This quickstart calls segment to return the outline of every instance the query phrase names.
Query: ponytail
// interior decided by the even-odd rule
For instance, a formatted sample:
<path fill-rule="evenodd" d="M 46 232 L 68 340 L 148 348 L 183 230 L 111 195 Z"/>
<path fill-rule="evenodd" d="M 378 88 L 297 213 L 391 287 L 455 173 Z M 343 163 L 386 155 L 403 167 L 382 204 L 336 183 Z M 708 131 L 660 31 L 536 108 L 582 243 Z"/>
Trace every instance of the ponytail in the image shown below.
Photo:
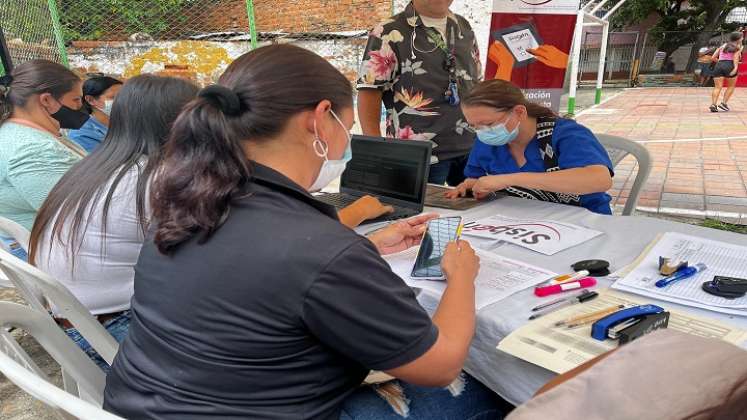
<path fill-rule="evenodd" d="M 352 107 L 352 87 L 349 81 L 329 63 L 314 53 L 302 48 L 285 44 L 263 47 L 252 51 L 236 59 L 219 79 L 218 84 L 203 89 L 195 100 L 188 104 L 176 120 L 165 149 L 164 161 L 155 176 L 151 197 L 154 217 L 156 221 L 155 243 L 161 253 L 170 254 L 182 243 L 197 235 L 202 243 L 207 241 L 229 216 L 231 205 L 245 195 L 252 178 L 251 164 L 242 144 L 247 141 L 257 143 L 269 141 L 283 131 L 288 121 L 299 112 L 314 109 L 323 99 L 331 100 L 334 109 Z"/>
<path fill-rule="evenodd" d="M 475 86 L 462 103 L 464 107 L 480 106 L 484 106 L 502 110 L 512 109 L 516 106 L 521 105 L 525 107 L 529 116 L 533 118 L 541 118 L 558 117 L 556 113 L 548 108 L 533 102 L 527 100 L 520 88 L 510 82 L 497 79 L 482 82 Z"/>
<path fill-rule="evenodd" d="M 231 114 L 225 103 L 238 101 L 238 95 L 226 88 L 219 89 L 215 86 L 201 91 L 196 99 L 186 107 L 175 123 L 165 153 L 166 159 L 154 181 L 154 217 L 160 221 L 154 237 L 160 251 L 165 254 L 198 231 L 204 232 L 206 238 L 215 231 L 227 216 L 232 201 L 240 196 L 242 189 L 252 176 L 248 162 L 243 156 L 239 133 L 233 128 L 230 120 L 237 117 Z"/>
<path fill-rule="evenodd" d="M 45 93 L 49 93 L 57 99 L 73 89 L 76 83 L 80 83 L 80 78 L 70 70 L 60 64 L 46 60 L 36 59 L 22 63 L 14 68 L 12 72 L 0 78 L 0 125 L 10 118 L 15 108 L 25 106 L 29 99 L 34 95 Z"/>
<path fill-rule="evenodd" d="M 723 48 L 724 52 L 729 53 L 734 53 L 740 50 L 741 46 L 742 46 L 743 34 L 742 32 L 733 32 L 729 34 L 728 41 Z"/>

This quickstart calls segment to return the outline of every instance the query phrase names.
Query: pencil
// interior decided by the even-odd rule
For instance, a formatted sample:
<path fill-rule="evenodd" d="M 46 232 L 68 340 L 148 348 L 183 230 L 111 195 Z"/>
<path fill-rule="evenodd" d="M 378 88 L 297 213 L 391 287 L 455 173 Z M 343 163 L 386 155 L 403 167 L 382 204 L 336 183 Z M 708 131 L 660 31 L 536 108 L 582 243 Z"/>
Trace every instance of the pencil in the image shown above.
<path fill-rule="evenodd" d="M 562 321 L 557 322 L 554 326 L 558 327 L 566 325 L 571 328 L 593 322 L 602 318 L 612 313 L 616 312 L 620 309 L 624 308 L 624 305 L 621 305 L 610 307 L 584 315 L 578 316 Z"/>

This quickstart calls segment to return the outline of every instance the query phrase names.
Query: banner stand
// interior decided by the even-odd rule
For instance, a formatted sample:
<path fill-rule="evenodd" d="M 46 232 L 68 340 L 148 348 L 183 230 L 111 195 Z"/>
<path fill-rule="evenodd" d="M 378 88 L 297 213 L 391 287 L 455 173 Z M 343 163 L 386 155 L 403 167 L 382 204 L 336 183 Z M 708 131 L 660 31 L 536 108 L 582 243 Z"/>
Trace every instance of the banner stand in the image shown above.
<path fill-rule="evenodd" d="M 628 0 L 620 0 L 600 18 L 596 15 L 609 0 L 591 0 L 579 10 L 576 25 L 576 29 L 573 42 L 568 107 L 567 113 L 571 116 L 575 115 L 576 95 L 577 91 L 581 44 L 583 36 L 583 26 L 602 26 L 602 35 L 597 76 L 595 98 L 595 104 L 601 103 L 602 91 L 609 37 L 610 17 Z"/>

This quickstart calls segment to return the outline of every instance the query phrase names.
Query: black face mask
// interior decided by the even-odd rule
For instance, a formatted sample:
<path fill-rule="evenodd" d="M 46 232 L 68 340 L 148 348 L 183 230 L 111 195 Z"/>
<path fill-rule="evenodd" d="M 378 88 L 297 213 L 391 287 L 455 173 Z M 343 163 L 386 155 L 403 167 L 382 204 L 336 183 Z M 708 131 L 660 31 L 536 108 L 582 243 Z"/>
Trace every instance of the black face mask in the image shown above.
<path fill-rule="evenodd" d="M 58 121 L 62 129 L 71 129 L 76 130 L 82 127 L 89 118 L 90 116 L 86 113 L 72 109 L 64 105 L 63 104 L 58 111 L 51 115 L 51 117 Z"/>

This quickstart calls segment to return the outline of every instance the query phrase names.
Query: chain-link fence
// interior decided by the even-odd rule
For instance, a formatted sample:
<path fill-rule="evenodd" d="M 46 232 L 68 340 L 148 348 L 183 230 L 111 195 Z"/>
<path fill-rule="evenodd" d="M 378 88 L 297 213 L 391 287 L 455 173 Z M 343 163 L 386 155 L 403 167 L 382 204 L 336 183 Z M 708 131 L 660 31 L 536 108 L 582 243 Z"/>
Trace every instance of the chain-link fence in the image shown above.
<path fill-rule="evenodd" d="M 0 28 L 17 28 L 9 38 L 15 40 L 15 33 L 40 33 L 34 39 L 24 40 L 29 50 L 46 48 L 47 55 L 14 54 L 15 63 L 42 56 L 62 62 L 66 57 L 70 67 L 82 73 L 103 73 L 127 78 L 145 72 L 187 77 L 202 83 L 212 82 L 233 59 L 259 45 L 274 43 L 291 43 L 311 50 L 326 58 L 351 80 L 355 80 L 366 43 L 368 31 L 392 15 L 393 0 L 350 0 L 346 2 L 278 0 L 0 0 Z M 256 22 L 256 39 L 252 40 L 249 22 Z M 54 34 L 59 34 L 59 44 L 64 46 L 61 57 Z"/>
<path fill-rule="evenodd" d="M 56 9 L 54 1 L 42 0 L 1 0 L 0 5 L 0 27 L 4 36 L 10 57 L 14 63 L 18 63 L 38 58 L 65 63 L 64 51 L 60 28 L 56 19 Z"/>

